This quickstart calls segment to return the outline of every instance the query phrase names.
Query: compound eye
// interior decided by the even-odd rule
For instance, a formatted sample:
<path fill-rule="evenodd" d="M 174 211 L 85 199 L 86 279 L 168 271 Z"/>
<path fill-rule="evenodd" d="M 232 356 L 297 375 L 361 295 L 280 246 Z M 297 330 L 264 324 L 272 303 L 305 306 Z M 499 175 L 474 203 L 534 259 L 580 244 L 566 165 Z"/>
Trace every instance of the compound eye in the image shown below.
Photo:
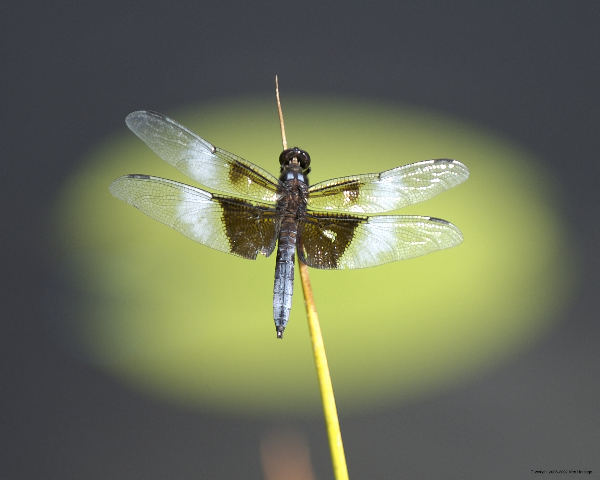
<path fill-rule="evenodd" d="M 295 155 L 294 149 L 288 149 L 281 152 L 279 159 L 281 167 L 282 166 L 289 163 L 289 162 Z"/>
<path fill-rule="evenodd" d="M 299 153 L 298 158 L 299 161 L 302 169 L 304 170 L 308 168 L 311 162 L 309 154 L 306 152 L 301 150 Z"/>

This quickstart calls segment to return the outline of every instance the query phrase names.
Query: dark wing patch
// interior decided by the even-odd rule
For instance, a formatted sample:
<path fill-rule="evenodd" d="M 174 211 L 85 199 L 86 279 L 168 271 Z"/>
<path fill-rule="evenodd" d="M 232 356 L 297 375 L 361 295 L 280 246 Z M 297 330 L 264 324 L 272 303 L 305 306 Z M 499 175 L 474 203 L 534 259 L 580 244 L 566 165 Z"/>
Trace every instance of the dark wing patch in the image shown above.
<path fill-rule="evenodd" d="M 213 194 L 213 200 L 221 205 L 223 212 L 223 223 L 225 227 L 225 231 L 231 247 L 231 253 L 247 258 L 256 258 L 258 252 L 268 257 L 274 250 L 279 233 L 280 221 L 274 208 L 265 204 L 260 204 L 222 195 Z"/>
<path fill-rule="evenodd" d="M 355 235 L 359 230 L 360 225 L 368 222 L 368 217 L 329 213 L 310 212 L 299 224 L 298 231 L 298 249 L 299 259 L 312 268 L 331 269 L 344 268 L 342 259 L 355 240 Z"/>
<path fill-rule="evenodd" d="M 129 128 L 153 150 L 157 155 L 192 179 L 209 188 L 235 195 L 239 195 L 262 201 L 277 201 L 277 190 L 280 185 L 279 180 L 265 170 L 242 158 L 216 147 L 168 117 L 152 111 L 138 111 L 130 114 L 125 118 Z"/>
<path fill-rule="evenodd" d="M 134 206 L 150 217 L 176 230 L 191 239 L 211 248 L 248 259 L 255 259 L 259 253 L 269 257 L 275 247 L 279 230 L 279 221 L 274 207 L 265 203 L 243 200 L 221 195 L 215 195 L 200 189 L 166 179 L 144 175 L 126 175 L 115 180 L 110 186 L 111 193 L 116 197 Z"/>
<path fill-rule="evenodd" d="M 336 178 L 319 183 L 309 188 L 308 206 L 313 209 L 328 210 L 357 213 L 379 213 L 393 210 L 424 201 L 442 192 L 459 184 L 468 178 L 469 172 L 466 166 L 456 160 L 446 159 L 438 159 L 419 162 L 395 168 L 384 172 Z"/>
<path fill-rule="evenodd" d="M 425 216 L 359 216 L 330 213 L 311 212 L 299 223 L 299 241 L 298 246 L 299 258 L 310 267 L 324 269 L 355 269 L 375 266 L 399 260 L 411 258 L 458 245 L 462 242 L 463 237 L 459 229 L 447 221 Z"/>

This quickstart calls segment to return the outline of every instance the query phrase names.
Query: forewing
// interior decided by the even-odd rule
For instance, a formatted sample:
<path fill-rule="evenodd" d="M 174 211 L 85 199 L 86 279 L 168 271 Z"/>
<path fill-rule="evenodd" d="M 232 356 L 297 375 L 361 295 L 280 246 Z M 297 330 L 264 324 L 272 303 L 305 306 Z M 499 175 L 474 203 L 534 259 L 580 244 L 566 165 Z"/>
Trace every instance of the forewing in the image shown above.
<path fill-rule="evenodd" d="M 299 224 L 299 258 L 310 267 L 324 269 L 355 269 L 375 266 L 399 260 L 407 259 L 459 245 L 464 239 L 459 229 L 447 221 L 431 217 L 417 216 L 361 216 L 312 212 Z"/>
<path fill-rule="evenodd" d="M 263 169 L 237 156 L 216 147 L 168 117 L 152 111 L 138 111 L 130 114 L 125 118 L 129 128 L 153 150 L 157 155 L 192 179 L 211 189 L 264 201 L 276 201 L 279 180 Z"/>
<path fill-rule="evenodd" d="M 469 177 L 469 172 L 466 166 L 457 160 L 445 159 L 436 159 L 423 161 L 399 167 L 380 173 L 343 177 L 325 181 L 312 186 L 309 190 L 308 207 L 316 209 L 327 210 L 331 209 L 344 212 L 365 213 L 379 213 L 393 210 L 424 201 L 465 181 Z"/>
<path fill-rule="evenodd" d="M 245 201 L 231 197 L 209 193 L 200 189 L 170 180 L 146 175 L 126 175 L 115 180 L 110 186 L 111 193 L 116 197 L 134 206 L 150 217 L 174 229 L 195 241 L 214 249 L 249 259 L 255 259 L 259 253 L 268 256 L 273 252 L 278 237 L 279 225 L 275 211 L 269 204 L 251 201 Z"/>

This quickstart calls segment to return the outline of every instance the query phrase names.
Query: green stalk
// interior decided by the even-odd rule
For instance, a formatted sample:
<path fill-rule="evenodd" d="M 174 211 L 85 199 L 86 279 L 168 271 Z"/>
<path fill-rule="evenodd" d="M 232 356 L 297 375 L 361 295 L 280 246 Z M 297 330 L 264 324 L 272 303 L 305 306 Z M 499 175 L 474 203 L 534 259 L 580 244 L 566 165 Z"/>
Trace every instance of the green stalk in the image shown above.
<path fill-rule="evenodd" d="M 348 480 L 348 473 L 334 395 L 325 349 L 309 277 L 308 267 L 299 260 L 299 267 L 302 283 L 313 350 L 324 413 L 330 448 L 335 480 Z"/>
<path fill-rule="evenodd" d="M 303 262 L 299 261 L 299 269 L 302 283 L 311 339 L 324 413 L 330 448 L 335 480 L 349 480 L 346 462 L 334 395 L 325 349 L 309 277 L 308 268 Z M 278 81 L 276 76 L 276 94 L 282 137 L 283 150 L 288 148 L 279 96 Z"/>

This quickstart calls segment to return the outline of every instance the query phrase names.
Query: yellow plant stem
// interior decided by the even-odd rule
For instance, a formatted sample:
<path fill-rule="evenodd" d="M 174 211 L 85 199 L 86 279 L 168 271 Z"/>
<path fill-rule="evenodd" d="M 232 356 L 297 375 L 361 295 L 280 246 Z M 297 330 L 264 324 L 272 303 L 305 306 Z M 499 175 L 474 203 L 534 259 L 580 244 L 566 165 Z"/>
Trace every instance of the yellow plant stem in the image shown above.
<path fill-rule="evenodd" d="M 335 480 L 348 480 L 348 475 L 337 411 L 323 340 L 317 314 L 307 266 L 303 262 L 298 261 L 307 312 L 310 333 L 323 407 L 331 454 Z M 284 151 L 288 148 L 278 88 L 278 80 L 276 75 L 276 95 L 282 138 L 282 143 Z"/>
<path fill-rule="evenodd" d="M 299 268 L 303 289 L 314 356 L 321 395 L 332 460 L 335 480 L 348 480 L 348 473 L 337 412 L 332 384 L 326 356 L 325 349 L 309 277 L 308 268 L 303 262 L 299 261 Z"/>

